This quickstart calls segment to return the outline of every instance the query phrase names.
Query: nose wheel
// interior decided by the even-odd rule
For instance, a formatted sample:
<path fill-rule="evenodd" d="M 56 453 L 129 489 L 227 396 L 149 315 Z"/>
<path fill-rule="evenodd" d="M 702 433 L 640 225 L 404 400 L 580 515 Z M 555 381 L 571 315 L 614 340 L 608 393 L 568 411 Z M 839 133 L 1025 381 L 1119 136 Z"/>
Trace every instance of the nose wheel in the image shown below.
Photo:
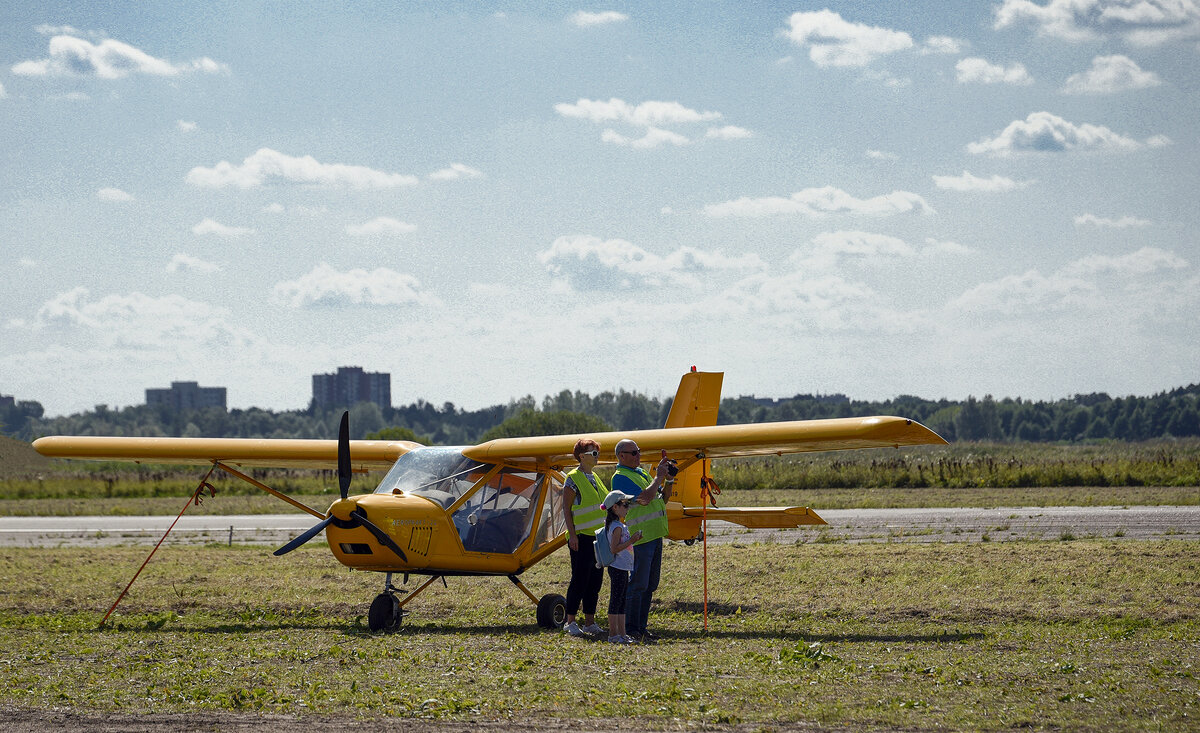
<path fill-rule="evenodd" d="M 375 597 L 370 607 L 368 615 L 368 625 L 371 632 L 386 631 L 392 631 L 400 627 L 402 616 L 399 599 L 392 592 L 384 592 Z"/>

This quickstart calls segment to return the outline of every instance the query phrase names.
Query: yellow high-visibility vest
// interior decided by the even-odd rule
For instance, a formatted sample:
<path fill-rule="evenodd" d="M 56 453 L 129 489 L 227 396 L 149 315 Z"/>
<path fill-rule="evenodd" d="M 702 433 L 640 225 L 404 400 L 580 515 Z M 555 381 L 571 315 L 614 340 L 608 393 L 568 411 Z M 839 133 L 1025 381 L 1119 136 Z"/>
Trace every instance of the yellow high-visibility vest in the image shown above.
<path fill-rule="evenodd" d="M 659 494 L 645 506 L 636 501 L 631 502 L 625 522 L 631 534 L 639 530 L 644 535 L 635 545 L 668 536 L 668 523 L 665 512 L 665 503 Z M 616 472 L 628 478 L 643 492 L 652 483 L 652 479 L 643 471 L 631 469 L 624 466 L 618 466 Z"/>
<path fill-rule="evenodd" d="M 570 508 L 576 534 L 594 537 L 596 528 L 604 524 L 607 512 L 600 506 L 608 492 L 600 478 L 594 475 L 589 477 L 582 469 L 576 468 L 567 474 L 574 487 L 577 502 Z"/>

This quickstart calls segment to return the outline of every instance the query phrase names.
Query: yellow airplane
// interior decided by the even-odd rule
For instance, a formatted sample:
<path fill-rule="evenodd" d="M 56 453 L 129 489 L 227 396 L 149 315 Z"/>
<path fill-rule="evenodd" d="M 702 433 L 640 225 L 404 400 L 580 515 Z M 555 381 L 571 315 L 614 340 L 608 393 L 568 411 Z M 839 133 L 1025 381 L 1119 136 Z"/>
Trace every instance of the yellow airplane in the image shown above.
<path fill-rule="evenodd" d="M 692 543 L 702 537 L 702 519 L 722 520 L 753 528 L 786 528 L 826 523 L 808 507 L 717 508 L 710 489 L 710 461 L 730 457 L 947 443 L 918 422 L 898 417 L 869 417 L 717 426 L 723 372 L 697 372 L 694 368 L 682 378 L 663 429 L 499 439 L 468 447 L 428 447 L 409 441 L 348 440 L 347 415 L 343 416 L 338 440 L 96 437 L 50 436 L 34 441 L 33 448 L 47 457 L 213 466 L 258 487 L 321 521 L 274 553 L 284 555 L 324 531 L 334 558 L 350 568 L 386 573 L 384 588 L 369 607 L 368 624 L 372 631 L 397 629 L 409 603 L 434 582 L 449 576 L 504 575 L 535 604 L 538 624 L 549 629 L 563 625 L 566 599 L 554 593 L 538 598 L 521 582 L 519 575 L 566 544 L 563 493 L 564 474 L 576 465 L 571 450 L 578 439 L 589 438 L 601 446 L 601 463 L 615 463 L 614 447 L 620 439 L 634 439 L 645 454 L 664 454 L 679 463 L 675 494 L 667 505 L 669 538 Z M 288 497 L 238 470 L 253 467 L 338 468 L 340 496 L 323 514 Z M 372 493 L 349 496 L 351 473 L 387 472 Z M 430 576 L 411 592 L 392 584 L 394 573 Z"/>

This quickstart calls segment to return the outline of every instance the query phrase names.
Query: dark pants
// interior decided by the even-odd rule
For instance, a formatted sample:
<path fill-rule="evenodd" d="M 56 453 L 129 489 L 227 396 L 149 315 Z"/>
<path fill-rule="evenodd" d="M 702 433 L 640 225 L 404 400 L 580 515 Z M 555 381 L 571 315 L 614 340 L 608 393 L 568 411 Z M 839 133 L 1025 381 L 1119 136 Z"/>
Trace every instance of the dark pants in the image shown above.
<path fill-rule="evenodd" d="M 628 584 L 630 575 L 629 571 L 614 568 L 609 565 L 608 572 L 610 583 L 610 598 L 607 611 L 609 615 L 623 615 L 625 611 Z"/>
<path fill-rule="evenodd" d="M 594 551 L 594 538 L 577 534 L 578 542 L 578 550 L 570 550 L 571 566 L 571 577 L 566 597 L 566 614 L 573 616 L 577 614 L 581 604 L 585 615 L 595 615 L 599 594 L 603 581 L 603 569 L 597 568 Z"/>
<path fill-rule="evenodd" d="M 653 595 L 659 584 L 662 556 L 662 538 L 633 546 L 635 562 L 627 593 L 626 610 L 626 633 L 630 636 L 643 634 L 647 629 L 648 617 Z"/>

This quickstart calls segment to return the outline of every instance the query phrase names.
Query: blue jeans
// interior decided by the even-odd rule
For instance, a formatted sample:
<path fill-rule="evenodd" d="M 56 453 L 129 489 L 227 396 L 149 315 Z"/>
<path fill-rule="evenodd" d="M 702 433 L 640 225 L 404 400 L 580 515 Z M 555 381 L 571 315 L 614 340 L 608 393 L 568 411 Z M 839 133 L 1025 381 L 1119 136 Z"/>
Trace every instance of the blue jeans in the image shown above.
<path fill-rule="evenodd" d="M 646 632 L 652 597 L 659 584 L 662 556 L 662 539 L 660 538 L 634 546 L 634 566 L 626 596 L 626 633 L 630 636 L 640 635 Z"/>

